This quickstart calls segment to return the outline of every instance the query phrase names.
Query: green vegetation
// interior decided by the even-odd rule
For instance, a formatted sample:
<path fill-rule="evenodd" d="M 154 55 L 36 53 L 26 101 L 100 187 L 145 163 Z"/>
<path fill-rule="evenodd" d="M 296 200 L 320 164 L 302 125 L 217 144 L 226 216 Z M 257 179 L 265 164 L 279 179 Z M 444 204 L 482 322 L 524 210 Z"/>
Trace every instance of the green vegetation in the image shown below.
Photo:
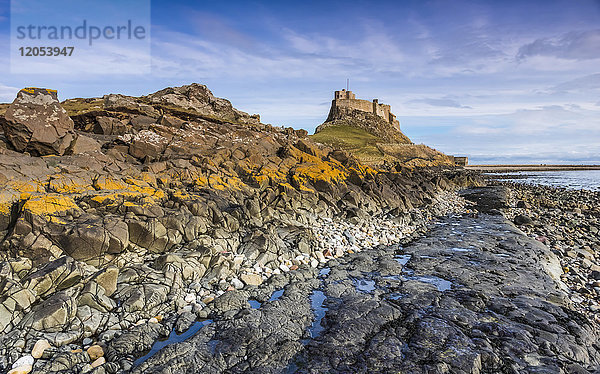
<path fill-rule="evenodd" d="M 419 166 L 452 165 L 451 160 L 444 154 L 423 144 L 387 143 L 381 138 L 370 133 L 364 129 L 353 126 L 336 124 L 323 127 L 319 132 L 311 136 L 311 140 L 348 151 L 354 155 L 360 162 L 370 165 L 379 165 L 386 161 L 393 162 L 399 162 L 406 166 L 412 167 Z"/>
<path fill-rule="evenodd" d="M 95 111 L 102 111 L 104 108 L 103 99 L 99 98 L 95 98 L 85 99 L 78 98 L 76 99 L 72 99 L 66 100 L 60 104 L 67 112 L 69 116 L 73 116 Z"/>
<path fill-rule="evenodd" d="M 387 157 L 377 148 L 377 143 L 381 143 L 382 139 L 370 133 L 363 129 L 351 126 L 340 125 L 326 126 L 319 132 L 311 136 L 311 140 L 349 151 L 356 156 L 359 160 L 381 161 Z"/>

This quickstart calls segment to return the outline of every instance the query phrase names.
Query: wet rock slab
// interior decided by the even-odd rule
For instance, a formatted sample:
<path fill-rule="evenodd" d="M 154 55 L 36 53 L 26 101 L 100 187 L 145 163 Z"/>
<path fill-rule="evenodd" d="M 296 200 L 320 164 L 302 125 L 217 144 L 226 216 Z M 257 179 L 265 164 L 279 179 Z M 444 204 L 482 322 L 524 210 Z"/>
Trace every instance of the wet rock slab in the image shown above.
<path fill-rule="evenodd" d="M 258 309 L 246 307 L 221 313 L 215 309 L 215 321 L 184 342 L 168 346 L 133 370 L 137 373 L 191 373 L 195 372 L 268 373 L 298 372 L 303 373 L 493 373 L 586 373 L 599 371 L 598 327 L 573 309 L 556 268 L 557 259 L 544 245 L 526 236 L 501 215 L 481 215 L 477 218 L 466 216 L 450 217 L 432 225 L 429 234 L 403 246 L 379 247 L 330 261 L 320 272 L 307 268 L 285 274 L 254 290 L 251 298 L 265 301 Z M 272 291 L 283 286 L 285 291 L 278 300 L 266 301 Z"/>

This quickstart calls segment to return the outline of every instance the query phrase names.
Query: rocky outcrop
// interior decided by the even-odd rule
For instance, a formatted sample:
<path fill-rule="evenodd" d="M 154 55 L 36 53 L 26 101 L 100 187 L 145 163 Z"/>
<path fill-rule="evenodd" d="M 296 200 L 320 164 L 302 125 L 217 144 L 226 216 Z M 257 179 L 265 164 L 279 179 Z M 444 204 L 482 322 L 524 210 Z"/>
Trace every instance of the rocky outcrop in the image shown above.
<path fill-rule="evenodd" d="M 310 137 L 316 142 L 343 149 L 355 156 L 361 162 L 372 166 L 381 167 L 385 165 L 400 164 L 407 167 L 431 167 L 440 166 L 449 167 L 454 165 L 453 159 L 443 153 L 422 144 L 416 145 L 401 131 L 395 120 L 391 122 L 386 118 L 366 110 L 371 108 L 370 103 L 366 101 L 368 108 L 358 109 L 352 105 L 343 103 L 356 101 L 363 102 L 363 100 L 342 100 L 338 106 L 337 100 L 333 100 L 329 114 L 325 122 L 316 128 L 315 134 Z"/>
<path fill-rule="evenodd" d="M 315 134 L 330 126 L 349 126 L 363 129 L 381 139 L 383 143 L 413 144 L 409 138 L 400 130 L 381 117 L 369 112 L 348 108 L 342 108 L 334 106 L 333 105 L 325 122 L 318 127 L 315 131 Z"/>
<path fill-rule="evenodd" d="M 560 279 L 554 277 L 546 266 L 556 260 L 548 248 L 526 235 L 499 214 L 478 216 L 465 212 L 434 222 L 426 236 L 416 237 L 400 246 L 380 246 L 332 260 L 318 270 L 304 267 L 273 277 L 246 296 L 233 291 L 227 299 L 236 299 L 235 303 L 213 303 L 214 317 L 183 343 L 172 339 L 167 346 L 134 367 L 133 373 L 159 373 L 205 371 L 220 373 L 234 372 L 349 373 L 504 373 L 593 373 L 599 369 L 598 328 L 591 320 L 571 309 L 569 298 Z M 464 195 L 479 202 L 496 200 L 507 192 L 498 189 L 469 190 Z M 142 337 L 138 334 L 118 339 L 120 346 L 134 347 Z M 247 298 L 253 307 L 244 304 Z"/>
<path fill-rule="evenodd" d="M 260 118 L 257 114 L 251 116 L 234 108 L 229 100 L 215 97 L 209 89 L 204 85 L 194 83 L 186 86 L 167 88 L 149 95 L 145 97 L 151 104 L 192 111 L 202 115 L 221 118 L 228 121 L 245 123 L 250 124 L 256 124 L 260 123 Z"/>
<path fill-rule="evenodd" d="M 4 118 L 0 117 L 6 138 L 15 149 L 20 152 L 28 152 L 34 155 L 63 155 L 75 140 L 74 125 L 67 113 L 61 106 L 58 100 L 56 91 L 52 90 L 36 88 L 25 88 L 19 92 L 16 98 L 5 113 Z"/>
<path fill-rule="evenodd" d="M 37 157 L 0 146 L 0 370 L 4 370 L 31 351 L 35 342 L 44 338 L 51 345 L 34 364 L 34 371 L 87 371 L 93 363 L 109 371 L 128 370 L 134 358 L 182 316 L 202 318 L 209 316 L 211 304 L 232 311 L 245 304 L 246 288 L 263 284 L 270 277 L 307 267 L 314 268 L 328 260 L 380 244 L 392 244 L 436 213 L 429 207 L 440 200 L 441 192 L 454 189 L 453 175 L 431 170 L 410 170 L 400 167 L 377 169 L 368 167 L 346 152 L 323 147 L 306 138 L 305 132 L 262 124 L 235 109 L 199 85 L 170 89 L 142 98 L 110 95 L 102 99 L 70 100 L 64 103 L 82 140 L 71 147 L 67 155 L 56 157 Z M 132 344 L 118 343 L 118 338 L 136 330 L 157 332 Z M 96 343 L 113 349 L 92 361 L 85 349 Z"/>

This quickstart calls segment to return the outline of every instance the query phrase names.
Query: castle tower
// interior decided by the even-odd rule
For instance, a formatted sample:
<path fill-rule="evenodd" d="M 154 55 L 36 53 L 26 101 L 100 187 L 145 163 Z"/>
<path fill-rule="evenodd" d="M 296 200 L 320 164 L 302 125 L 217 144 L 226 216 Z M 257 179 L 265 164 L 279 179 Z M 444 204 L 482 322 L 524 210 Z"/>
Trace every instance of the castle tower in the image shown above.
<path fill-rule="evenodd" d="M 400 130 L 400 125 L 396 117 L 391 111 L 391 106 L 386 104 L 379 103 L 379 99 L 373 99 L 372 102 L 356 98 L 355 94 L 349 90 L 343 89 L 340 91 L 334 91 L 334 98 L 332 101 L 332 106 L 327 120 L 331 120 L 342 112 L 350 110 L 356 110 L 364 112 L 368 112 L 383 119 L 394 127 Z"/>
<path fill-rule="evenodd" d="M 335 91 L 334 100 L 355 100 L 355 95 L 352 91 L 348 91 L 345 89 L 340 90 L 342 91 Z"/>

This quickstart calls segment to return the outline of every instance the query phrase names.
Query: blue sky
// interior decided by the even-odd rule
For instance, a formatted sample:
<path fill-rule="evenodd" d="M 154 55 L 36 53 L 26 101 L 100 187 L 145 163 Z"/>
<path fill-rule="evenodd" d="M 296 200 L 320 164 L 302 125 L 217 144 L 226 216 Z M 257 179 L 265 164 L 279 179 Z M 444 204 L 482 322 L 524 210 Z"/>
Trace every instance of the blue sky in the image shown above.
<path fill-rule="evenodd" d="M 428 144 L 449 154 L 468 155 L 473 163 L 560 163 L 600 163 L 600 0 L 554 1 L 357 1 L 254 2 L 152 1 L 152 68 L 150 74 L 37 74 L 9 74 L 10 1 L 0 0 L 0 51 L 0 97 L 0 101 L 11 101 L 19 88 L 30 85 L 57 88 L 61 98 L 100 96 L 107 93 L 142 95 L 170 86 L 199 82 L 208 85 L 215 95 L 228 98 L 238 109 L 260 114 L 264 122 L 312 130 L 325 119 L 334 90 L 343 88 L 347 77 L 357 97 L 391 104 L 404 132 L 415 142 Z"/>

